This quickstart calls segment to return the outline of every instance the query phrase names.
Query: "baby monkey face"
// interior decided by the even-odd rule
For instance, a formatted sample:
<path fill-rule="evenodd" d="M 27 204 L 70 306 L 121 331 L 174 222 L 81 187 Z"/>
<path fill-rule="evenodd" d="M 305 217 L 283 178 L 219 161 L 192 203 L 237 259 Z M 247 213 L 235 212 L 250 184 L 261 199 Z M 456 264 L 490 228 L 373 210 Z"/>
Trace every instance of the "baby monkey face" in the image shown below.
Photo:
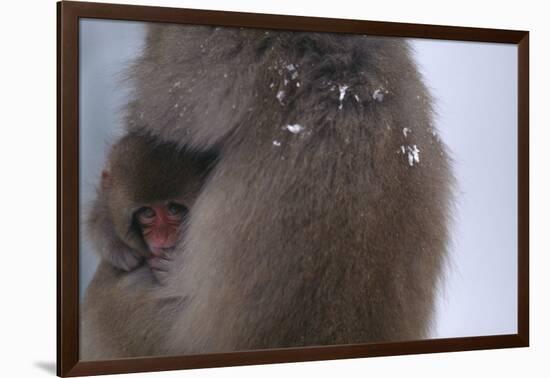
<path fill-rule="evenodd" d="M 175 246 L 180 237 L 182 226 L 188 212 L 188 208 L 180 203 L 170 201 L 150 204 L 142 207 L 135 212 L 134 217 L 135 221 L 139 228 L 146 244 L 151 253 L 156 257 L 163 255 L 163 253 L 171 251 Z"/>

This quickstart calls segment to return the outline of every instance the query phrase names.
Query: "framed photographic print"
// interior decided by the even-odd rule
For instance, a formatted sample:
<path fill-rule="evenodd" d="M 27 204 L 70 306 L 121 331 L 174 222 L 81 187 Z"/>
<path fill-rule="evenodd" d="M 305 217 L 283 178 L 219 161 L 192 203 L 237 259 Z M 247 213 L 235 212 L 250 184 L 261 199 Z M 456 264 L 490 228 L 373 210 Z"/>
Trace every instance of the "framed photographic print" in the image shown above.
<path fill-rule="evenodd" d="M 529 32 L 517 31 L 209 11 L 62 1 L 58 6 L 58 376 L 72 376 L 528 346 L 528 186 Z"/>

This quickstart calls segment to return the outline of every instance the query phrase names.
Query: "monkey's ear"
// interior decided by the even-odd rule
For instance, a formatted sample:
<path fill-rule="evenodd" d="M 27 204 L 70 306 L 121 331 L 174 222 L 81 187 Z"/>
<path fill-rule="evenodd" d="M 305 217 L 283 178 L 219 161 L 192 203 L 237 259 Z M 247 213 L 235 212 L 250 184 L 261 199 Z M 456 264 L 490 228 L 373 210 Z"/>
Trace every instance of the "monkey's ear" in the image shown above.
<path fill-rule="evenodd" d="M 101 187 L 103 190 L 108 189 L 110 188 L 112 183 L 112 179 L 110 171 L 104 169 L 101 174 Z"/>

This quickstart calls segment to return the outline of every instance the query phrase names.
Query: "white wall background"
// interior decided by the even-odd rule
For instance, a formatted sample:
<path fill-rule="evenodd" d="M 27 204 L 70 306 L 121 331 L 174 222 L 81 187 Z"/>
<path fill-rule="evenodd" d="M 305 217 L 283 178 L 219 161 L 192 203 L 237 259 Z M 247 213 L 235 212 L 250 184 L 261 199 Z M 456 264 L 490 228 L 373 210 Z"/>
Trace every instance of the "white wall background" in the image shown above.
<path fill-rule="evenodd" d="M 1 371 L 4 376 L 52 376 L 55 363 L 55 89 L 55 1 L 8 2 L 3 9 L 6 16 L 0 26 L 3 51 L 1 64 L 3 135 L 0 139 L 0 157 L 2 177 L 2 193 L 7 205 L 0 220 L 4 238 L 4 270 L 0 280 L 3 302 L 0 328 L 5 352 Z M 453 3 L 423 0 L 368 3 L 346 0 L 335 2 L 265 0 L 261 2 L 241 0 L 229 2 L 209 0 L 172 1 L 150 0 L 131 3 L 258 12 L 439 24 L 519 29 L 531 30 L 531 203 L 531 348 L 354 360 L 258 366 L 149 374 L 139 376 L 244 377 L 293 375 L 344 376 L 393 376 L 400 375 L 430 377 L 499 376 L 547 376 L 547 361 L 550 350 L 550 309 L 547 290 L 550 286 L 548 249 L 550 244 L 548 229 L 550 209 L 550 171 L 546 165 L 550 162 L 546 148 L 550 136 L 547 91 L 550 81 L 550 53 L 547 46 L 550 39 L 550 28 L 543 2 L 476 1 L 468 0 Z"/>

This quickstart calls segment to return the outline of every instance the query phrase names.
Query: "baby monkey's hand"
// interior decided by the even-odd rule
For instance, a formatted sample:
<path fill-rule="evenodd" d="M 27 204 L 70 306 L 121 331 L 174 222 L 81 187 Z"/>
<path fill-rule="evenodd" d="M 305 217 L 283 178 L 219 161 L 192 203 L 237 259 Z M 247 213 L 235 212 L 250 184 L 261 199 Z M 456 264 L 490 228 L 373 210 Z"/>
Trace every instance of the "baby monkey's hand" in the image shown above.
<path fill-rule="evenodd" d="M 173 260 L 173 249 L 172 249 L 161 252 L 160 255 L 151 255 L 151 257 L 146 260 L 148 265 L 151 269 L 153 275 L 161 285 L 166 285 L 170 270 L 170 266 Z"/>

